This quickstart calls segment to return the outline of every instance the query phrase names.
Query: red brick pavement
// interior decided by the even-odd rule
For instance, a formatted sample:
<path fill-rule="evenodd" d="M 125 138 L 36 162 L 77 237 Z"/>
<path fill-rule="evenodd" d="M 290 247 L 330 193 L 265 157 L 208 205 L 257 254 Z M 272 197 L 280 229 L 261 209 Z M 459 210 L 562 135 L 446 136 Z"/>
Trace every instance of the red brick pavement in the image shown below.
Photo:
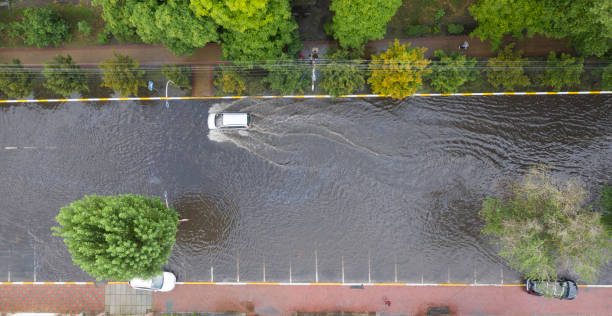
<path fill-rule="evenodd" d="M 359 313 L 374 312 L 402 313 L 410 315 L 424 315 L 429 306 L 448 306 L 453 315 L 524 315 L 541 314 L 552 315 L 556 314 L 571 315 L 612 315 L 612 288 L 580 288 L 577 299 L 570 301 L 563 301 L 528 295 L 523 287 L 515 286 L 436 286 L 367 286 L 363 289 L 352 289 L 347 286 L 321 285 L 299 286 L 275 285 L 178 285 L 172 292 L 154 294 L 154 311 L 165 312 L 169 306 L 175 312 L 193 312 L 197 311 L 216 312 L 226 312 L 230 311 L 245 312 L 249 315 L 291 315 L 292 311 L 309 312 L 355 312 Z M 391 301 L 391 306 L 385 306 L 384 297 Z"/>
<path fill-rule="evenodd" d="M 0 312 L 44 312 L 67 313 L 78 313 L 83 312 L 98 313 L 104 311 L 104 287 L 97 287 L 94 285 L 86 285 L 64 284 L 60 285 L 48 284 L 27 284 L 23 285 L 0 285 Z"/>

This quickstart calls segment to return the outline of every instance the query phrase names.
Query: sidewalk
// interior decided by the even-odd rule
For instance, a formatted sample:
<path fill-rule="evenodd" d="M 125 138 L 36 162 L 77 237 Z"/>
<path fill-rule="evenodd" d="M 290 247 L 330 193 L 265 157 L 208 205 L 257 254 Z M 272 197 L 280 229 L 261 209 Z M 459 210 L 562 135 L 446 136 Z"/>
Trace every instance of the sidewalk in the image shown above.
<path fill-rule="evenodd" d="M 294 312 L 345 312 L 364 313 L 373 312 L 400 313 L 410 315 L 425 315 L 428 307 L 435 306 L 449 306 L 452 315 L 533 315 L 538 314 L 555 315 L 612 315 L 612 288 L 580 288 L 578 296 L 574 301 L 564 301 L 528 295 L 522 286 L 366 286 L 362 289 L 353 289 L 348 286 L 329 285 L 201 285 L 177 285 L 173 291 L 166 293 L 155 293 L 153 301 L 154 310 L 158 312 L 193 312 L 197 311 L 218 312 L 243 312 L 249 315 L 290 315 Z M 391 306 L 385 306 L 384 297 L 391 301 Z"/>
<path fill-rule="evenodd" d="M 412 47 L 426 47 L 425 58 L 432 58 L 435 51 L 441 49 L 447 51 L 459 51 L 458 47 L 466 40 L 469 42 L 469 48 L 465 53 L 471 57 L 493 57 L 497 55 L 498 51 L 492 52 L 488 41 L 483 42 L 476 37 L 472 38 L 466 35 L 462 36 L 419 37 L 409 38 L 399 38 L 401 44 L 411 43 Z M 536 35 L 531 38 L 525 37 L 523 41 L 517 40 L 509 36 L 506 36 L 501 47 L 512 42 L 516 42 L 516 49 L 523 50 L 525 56 L 545 56 L 552 50 L 558 52 L 573 53 L 573 49 L 568 44 L 567 40 L 547 38 L 543 36 Z M 325 54 L 328 48 L 332 46 L 336 46 L 336 43 L 331 41 L 312 41 L 308 42 L 303 42 L 303 48 L 301 53 L 304 58 L 308 58 L 312 48 L 315 47 L 319 48 L 319 55 Z M 365 47 L 365 56 L 378 53 L 387 49 L 394 39 L 383 39 L 368 42 Z"/>
<path fill-rule="evenodd" d="M 74 314 L 86 312 L 94 315 L 100 312 L 104 311 L 105 287 L 103 286 L 98 287 L 93 284 L 25 284 L 21 285 L 0 285 L 0 312 L 39 312 L 70 313 Z"/>

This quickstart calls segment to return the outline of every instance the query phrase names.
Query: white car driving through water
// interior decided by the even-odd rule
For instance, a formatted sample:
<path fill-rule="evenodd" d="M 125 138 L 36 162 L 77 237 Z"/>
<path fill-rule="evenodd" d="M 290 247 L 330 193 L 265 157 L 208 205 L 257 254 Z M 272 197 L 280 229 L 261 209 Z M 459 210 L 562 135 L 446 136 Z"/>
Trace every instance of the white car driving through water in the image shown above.
<path fill-rule="evenodd" d="M 175 288 L 176 281 L 176 277 L 173 273 L 169 272 L 163 272 L 163 273 L 154 277 L 150 279 L 145 279 L 135 278 L 129 281 L 129 286 L 134 289 L 141 290 L 153 291 L 166 292 L 170 291 Z"/>
<path fill-rule="evenodd" d="M 234 130 L 247 129 L 252 126 L 252 116 L 248 113 L 210 113 L 208 117 L 208 128 L 212 130 L 221 129 Z"/>

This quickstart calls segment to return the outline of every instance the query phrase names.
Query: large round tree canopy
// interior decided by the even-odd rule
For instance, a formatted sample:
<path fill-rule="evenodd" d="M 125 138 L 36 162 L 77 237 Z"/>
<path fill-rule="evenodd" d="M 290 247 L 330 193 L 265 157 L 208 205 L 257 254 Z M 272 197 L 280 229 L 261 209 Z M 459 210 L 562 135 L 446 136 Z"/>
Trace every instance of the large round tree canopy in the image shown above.
<path fill-rule="evenodd" d="M 78 200 L 62 208 L 56 219 L 60 226 L 52 228 L 56 235 L 63 237 L 74 262 L 90 275 L 98 279 L 128 280 L 135 277 L 148 278 L 160 272 L 162 265 L 166 264 L 174 243 L 178 222 L 178 214 L 172 209 L 167 207 L 160 199 L 134 195 L 103 196 L 87 195 L 82 200 Z"/>

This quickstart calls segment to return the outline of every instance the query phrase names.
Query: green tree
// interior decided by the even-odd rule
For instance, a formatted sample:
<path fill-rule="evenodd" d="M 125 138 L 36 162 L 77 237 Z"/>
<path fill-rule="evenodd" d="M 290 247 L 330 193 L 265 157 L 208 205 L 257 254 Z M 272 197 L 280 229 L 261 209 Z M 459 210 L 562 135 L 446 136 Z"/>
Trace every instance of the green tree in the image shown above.
<path fill-rule="evenodd" d="M 370 77 L 367 81 L 374 93 L 389 95 L 393 98 L 400 99 L 413 95 L 422 85 L 422 78 L 430 72 L 426 66 L 431 62 L 423 56 L 426 49 L 422 47 L 418 48 L 410 47 L 410 44 L 405 45 L 401 45 L 397 39 L 390 46 L 388 50 L 378 55 L 373 55 L 369 68 Z"/>
<path fill-rule="evenodd" d="M 365 83 L 364 73 L 361 69 L 361 60 L 350 60 L 350 53 L 345 50 L 339 50 L 327 56 L 328 62 L 321 67 L 321 87 L 329 94 L 334 97 L 352 93 L 362 88 Z"/>
<path fill-rule="evenodd" d="M 43 85 L 50 90 L 62 96 L 70 96 L 72 93 L 77 92 L 89 91 L 86 75 L 83 71 L 82 73 L 80 66 L 74 63 L 70 55 L 65 57 L 58 55 L 50 62 L 44 62 L 44 69 L 42 72 L 46 79 Z"/>
<path fill-rule="evenodd" d="M 572 45 L 585 55 L 591 55 L 602 56 L 612 48 L 612 18 L 612 2 L 608 0 L 480 0 L 468 9 L 479 25 L 472 34 L 484 40 L 490 39 L 494 49 L 498 48 L 504 35 L 509 34 L 521 39 L 525 30 L 528 37 L 537 34 L 541 34 L 549 37 L 560 38 L 568 37 L 571 41 Z"/>
<path fill-rule="evenodd" d="M 269 86 L 270 89 L 283 95 L 299 94 L 303 94 L 305 91 L 310 90 L 311 82 L 311 67 L 309 63 L 287 61 L 289 62 L 283 62 L 266 65 L 265 67 L 268 71 L 268 75 L 264 80 Z"/>
<path fill-rule="evenodd" d="M 222 94 L 227 95 L 242 95 L 246 90 L 246 85 L 243 77 L 236 70 L 223 68 L 220 75 L 214 80 L 214 86 L 221 90 Z"/>
<path fill-rule="evenodd" d="M 244 31 L 238 31 L 230 29 L 226 29 L 222 34 L 223 46 L 223 58 L 227 60 L 238 61 L 258 61 L 288 59 L 293 59 L 302 46 L 298 38 L 298 27 L 291 13 L 288 0 L 268 0 L 266 19 L 267 23 L 258 28 L 249 28 Z"/>
<path fill-rule="evenodd" d="M 175 86 L 185 89 L 190 90 L 192 87 L 191 83 L 192 75 L 191 67 L 184 65 L 164 65 L 162 68 L 162 73 L 166 78 L 167 80 L 171 80 Z"/>
<path fill-rule="evenodd" d="M 584 71 L 583 62 L 584 64 L 584 59 L 580 57 L 573 57 L 568 54 L 562 53 L 559 59 L 554 51 L 551 51 L 548 57 L 546 67 L 545 73 L 541 78 L 543 85 L 551 87 L 554 91 L 559 91 L 565 87 L 570 87 L 580 83 L 580 77 Z"/>
<path fill-rule="evenodd" d="M 526 63 L 527 59 L 522 57 L 522 50 L 513 51 L 514 43 L 512 43 L 499 52 L 497 57 L 489 59 L 486 71 L 489 83 L 496 88 L 502 87 L 509 91 L 513 91 L 516 87 L 525 87 L 530 85 L 530 80 L 524 73 L 524 69 L 523 67 Z"/>
<path fill-rule="evenodd" d="M 88 36 L 91 34 L 92 28 L 85 20 L 83 20 L 77 23 L 77 28 L 79 32 L 86 36 Z"/>
<path fill-rule="evenodd" d="M 606 211 L 602 216 L 602 223 L 612 238 L 612 186 L 605 184 L 599 191 L 601 195 L 600 206 Z"/>
<path fill-rule="evenodd" d="M 335 11 L 332 22 L 327 29 L 327 33 L 337 39 L 343 48 L 357 48 L 369 40 L 380 39 L 385 35 L 387 22 L 395 15 L 395 13 L 402 2 L 401 0 L 363 0 L 359 1 L 341 0 L 333 0 L 330 6 L 330 11 Z"/>
<path fill-rule="evenodd" d="M 81 200 L 77 200 L 62 208 L 56 218 L 59 226 L 52 228 L 54 235 L 63 237 L 74 262 L 90 275 L 98 279 L 128 280 L 135 277 L 146 278 L 151 277 L 161 272 L 161 266 L 166 264 L 174 244 L 178 221 L 178 214 L 172 209 L 167 207 L 160 199 L 134 195 L 103 196 L 87 195 Z"/>
<path fill-rule="evenodd" d="M 190 0 L 190 6 L 197 15 L 210 17 L 226 29 L 238 32 L 243 32 L 247 30 L 259 29 L 273 20 L 273 12 L 269 12 L 268 8 L 277 0 Z"/>
<path fill-rule="evenodd" d="M 602 73 L 602 90 L 612 90 L 612 63 L 605 68 L 604 69 Z"/>
<path fill-rule="evenodd" d="M 32 91 L 33 75 L 32 71 L 23 67 L 19 59 L 13 59 L 11 64 L 4 63 L 0 65 L 0 90 L 10 98 L 19 98 L 28 96 Z"/>
<path fill-rule="evenodd" d="M 109 59 L 101 62 L 99 66 L 103 72 L 103 82 L 101 86 L 110 88 L 117 92 L 122 96 L 137 95 L 139 87 L 145 87 L 146 85 L 143 77 L 146 71 L 138 70 L 139 64 L 128 56 L 124 56 L 114 52 L 115 59 Z"/>
<path fill-rule="evenodd" d="M 608 262 L 612 245 L 600 221 L 600 214 L 583 206 L 588 192 L 575 181 L 560 182 L 549 174 L 546 168 L 532 168 L 525 176 L 522 182 L 512 187 L 513 193 L 508 199 L 488 197 L 484 202 L 480 214 L 486 222 L 483 233 L 497 237 L 501 246 L 500 255 L 509 261 L 510 266 L 523 273 L 526 278 L 545 280 L 556 280 L 558 271 L 568 269 L 576 273 L 583 281 L 592 282 L 596 280 L 600 268 Z"/>
<path fill-rule="evenodd" d="M 460 87 L 466 83 L 477 79 L 479 74 L 478 70 L 474 68 L 478 61 L 474 58 L 469 58 L 462 54 L 451 52 L 447 55 L 443 50 L 436 50 L 433 55 L 441 60 L 430 66 L 431 73 L 428 77 L 433 88 L 444 93 L 457 93 Z"/>
<path fill-rule="evenodd" d="M 21 22 L 13 22 L 12 27 L 25 44 L 29 46 L 35 46 L 39 48 L 53 45 L 56 46 L 60 45 L 65 39 L 69 38 L 70 27 L 67 21 L 62 18 L 53 8 L 41 8 L 31 7 L 24 10 Z"/>
<path fill-rule="evenodd" d="M 197 48 L 205 46 L 208 42 L 215 42 L 219 40 L 217 26 L 212 19 L 207 17 L 197 16 L 189 9 L 189 0 L 164 0 L 160 1 L 146 0 L 93 0 L 92 4 L 102 7 L 102 15 L 106 23 L 106 28 L 112 32 L 117 38 L 128 41 L 140 40 L 146 43 L 156 44 L 161 43 L 178 55 L 187 54 L 192 54 Z"/>

